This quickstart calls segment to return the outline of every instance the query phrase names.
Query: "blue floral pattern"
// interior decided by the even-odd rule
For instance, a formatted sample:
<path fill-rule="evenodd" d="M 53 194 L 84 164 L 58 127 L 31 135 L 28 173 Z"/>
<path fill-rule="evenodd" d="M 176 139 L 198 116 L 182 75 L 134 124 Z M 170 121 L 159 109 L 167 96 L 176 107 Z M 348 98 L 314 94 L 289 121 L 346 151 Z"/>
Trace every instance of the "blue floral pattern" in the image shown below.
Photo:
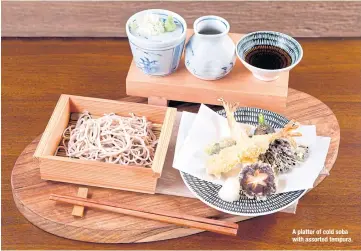
<path fill-rule="evenodd" d="M 144 73 L 149 74 L 155 73 L 157 71 L 158 61 L 154 60 L 150 60 L 149 58 L 145 57 L 144 58 L 140 58 L 140 59 L 137 63 L 137 67 L 138 67 L 143 70 Z"/>
<path fill-rule="evenodd" d="M 133 55 L 133 59 L 137 67 L 143 72 L 148 75 L 162 76 L 169 75 L 177 69 L 183 50 L 185 41 L 183 41 L 173 48 L 156 50 L 148 50 L 137 46 L 130 41 L 131 50 Z"/>
<path fill-rule="evenodd" d="M 223 70 L 222 74 L 223 76 L 229 73 L 232 69 L 234 65 L 234 64 L 232 61 L 229 65 L 229 67 L 226 66 L 221 68 Z"/>

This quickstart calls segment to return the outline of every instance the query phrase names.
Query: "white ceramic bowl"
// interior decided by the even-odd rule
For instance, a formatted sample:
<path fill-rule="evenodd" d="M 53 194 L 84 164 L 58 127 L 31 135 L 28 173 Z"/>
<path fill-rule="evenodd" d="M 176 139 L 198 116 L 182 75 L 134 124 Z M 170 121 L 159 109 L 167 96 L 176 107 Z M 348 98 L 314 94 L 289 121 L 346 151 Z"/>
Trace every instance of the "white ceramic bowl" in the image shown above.
<path fill-rule="evenodd" d="M 299 63 L 303 56 L 303 51 L 301 45 L 293 38 L 285 34 L 277 32 L 271 31 L 257 31 L 248 34 L 242 37 L 238 42 L 236 46 L 236 52 L 238 57 L 245 67 L 252 72 L 255 77 L 263 81 L 271 81 L 276 80 L 281 72 L 288 72 L 293 68 Z M 283 68 L 277 69 L 264 69 L 256 67 L 246 62 L 246 56 L 248 52 L 257 46 L 262 46 L 267 49 L 267 46 L 273 46 L 277 47 L 281 49 L 287 53 L 290 60 L 289 66 Z M 279 61 L 287 60 L 281 57 L 280 56 Z M 286 62 L 280 62 L 280 66 L 281 64 L 287 65 Z"/>
<path fill-rule="evenodd" d="M 137 13 L 129 18 L 126 24 L 126 30 L 134 60 L 138 68 L 144 73 L 148 75 L 159 76 L 163 76 L 168 75 L 175 71 L 178 67 L 179 63 L 184 47 L 186 36 L 187 26 L 185 20 L 179 15 L 171 11 L 160 9 L 149 9 Z M 172 15 L 175 23 L 176 23 L 178 28 L 175 32 L 168 32 L 164 33 L 160 36 L 143 37 L 133 34 L 131 30 L 131 23 L 147 14 L 154 14 L 159 16 L 164 20 L 170 15 Z"/>

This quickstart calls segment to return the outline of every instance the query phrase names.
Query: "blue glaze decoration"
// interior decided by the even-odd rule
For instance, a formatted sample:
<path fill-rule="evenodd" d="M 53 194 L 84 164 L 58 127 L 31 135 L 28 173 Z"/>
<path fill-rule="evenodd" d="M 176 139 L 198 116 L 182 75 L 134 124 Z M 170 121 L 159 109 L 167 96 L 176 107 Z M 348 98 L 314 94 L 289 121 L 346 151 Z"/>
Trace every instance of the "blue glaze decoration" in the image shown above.
<path fill-rule="evenodd" d="M 174 72 L 178 67 L 182 53 L 184 48 L 185 40 L 180 43 L 172 48 L 160 50 L 150 50 L 142 48 L 129 41 L 133 55 L 133 59 L 137 67 L 141 70 L 146 74 L 150 75 L 163 76 L 168 75 Z"/>
<path fill-rule="evenodd" d="M 150 60 L 150 59 L 146 57 L 144 58 L 139 58 L 141 59 L 137 62 L 137 66 L 141 69 L 142 69 L 144 73 L 148 74 L 152 74 L 152 73 L 156 72 L 158 67 L 157 66 L 158 62 L 155 60 Z"/>
<path fill-rule="evenodd" d="M 179 60 L 183 51 L 185 41 L 184 41 L 176 47 L 175 50 L 173 57 L 172 68 L 172 70 L 175 70 L 178 66 L 180 60 Z"/>
<path fill-rule="evenodd" d="M 223 76 L 229 73 L 232 69 L 234 65 L 234 64 L 232 61 L 229 65 L 229 67 L 226 66 L 221 68 L 223 70 L 222 74 Z"/>
<path fill-rule="evenodd" d="M 192 47 L 192 39 L 194 35 L 192 35 L 186 45 L 186 50 L 187 52 L 190 51 L 192 56 L 194 56 L 195 55 Z"/>

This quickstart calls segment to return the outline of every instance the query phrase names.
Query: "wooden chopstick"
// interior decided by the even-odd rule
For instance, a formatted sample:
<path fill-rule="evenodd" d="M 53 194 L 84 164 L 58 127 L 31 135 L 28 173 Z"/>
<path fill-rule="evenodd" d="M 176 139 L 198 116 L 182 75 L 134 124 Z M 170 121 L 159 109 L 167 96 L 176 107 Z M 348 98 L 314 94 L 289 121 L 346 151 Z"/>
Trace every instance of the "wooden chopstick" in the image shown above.
<path fill-rule="evenodd" d="M 174 224 L 187 227 L 200 229 L 227 235 L 236 236 L 238 229 L 238 225 L 235 223 L 205 218 L 183 214 L 176 213 L 172 212 L 156 211 L 150 211 L 143 209 L 136 208 L 117 204 L 109 202 L 101 202 L 96 200 L 83 198 L 72 196 L 61 195 L 51 194 L 49 198 L 51 200 L 62 202 L 75 205 L 83 206 L 96 209 L 118 213 L 148 219 Z"/>

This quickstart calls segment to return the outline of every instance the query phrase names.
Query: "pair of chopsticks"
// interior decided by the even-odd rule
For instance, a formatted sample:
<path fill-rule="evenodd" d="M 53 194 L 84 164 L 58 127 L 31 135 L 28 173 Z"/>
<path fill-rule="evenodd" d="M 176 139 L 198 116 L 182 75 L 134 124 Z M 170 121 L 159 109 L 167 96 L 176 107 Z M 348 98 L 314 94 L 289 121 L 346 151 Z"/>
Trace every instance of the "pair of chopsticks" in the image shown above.
<path fill-rule="evenodd" d="M 136 208 L 122 205 L 121 206 L 114 203 L 106 202 L 101 202 L 96 200 L 70 196 L 51 194 L 49 198 L 50 200 L 62 202 L 70 204 L 76 205 L 112 212 L 158 221 L 168 223 L 174 224 L 187 227 L 200 229 L 213 232 L 227 235 L 236 236 L 238 229 L 238 225 L 235 223 L 205 218 L 178 213 L 161 211 L 150 211 L 143 209 Z"/>

